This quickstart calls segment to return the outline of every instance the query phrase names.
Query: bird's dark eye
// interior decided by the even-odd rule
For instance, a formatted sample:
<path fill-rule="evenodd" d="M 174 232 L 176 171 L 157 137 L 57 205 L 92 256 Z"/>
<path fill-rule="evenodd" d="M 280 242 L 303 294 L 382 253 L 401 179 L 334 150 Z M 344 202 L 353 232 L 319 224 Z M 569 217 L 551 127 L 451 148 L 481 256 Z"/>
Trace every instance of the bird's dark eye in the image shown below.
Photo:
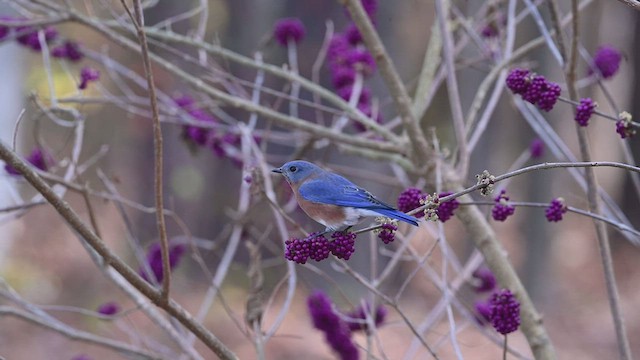
<path fill-rule="evenodd" d="M 289 169 L 290 172 L 295 172 L 297 171 L 297 167 L 295 166 L 290 166 Z"/>

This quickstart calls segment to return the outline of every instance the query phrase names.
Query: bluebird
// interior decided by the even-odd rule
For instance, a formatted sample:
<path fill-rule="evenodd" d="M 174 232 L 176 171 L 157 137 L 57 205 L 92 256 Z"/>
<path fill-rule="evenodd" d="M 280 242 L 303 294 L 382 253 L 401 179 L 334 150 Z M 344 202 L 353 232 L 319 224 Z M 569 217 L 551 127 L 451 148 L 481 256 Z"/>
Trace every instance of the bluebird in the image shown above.
<path fill-rule="evenodd" d="M 302 210 L 311 218 L 326 227 L 325 232 L 342 230 L 358 223 L 364 216 L 384 216 L 418 226 L 418 220 L 414 217 L 401 212 L 379 200 L 368 191 L 356 185 L 347 179 L 337 174 L 325 170 L 309 162 L 298 160 L 289 162 L 271 171 L 283 175 L 291 187 Z"/>

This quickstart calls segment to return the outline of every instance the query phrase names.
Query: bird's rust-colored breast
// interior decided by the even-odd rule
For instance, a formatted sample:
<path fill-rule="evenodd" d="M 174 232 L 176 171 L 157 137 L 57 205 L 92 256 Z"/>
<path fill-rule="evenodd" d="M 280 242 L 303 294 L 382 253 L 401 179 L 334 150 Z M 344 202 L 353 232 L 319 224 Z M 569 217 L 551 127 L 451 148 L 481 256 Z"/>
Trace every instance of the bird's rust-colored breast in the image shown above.
<path fill-rule="evenodd" d="M 326 204 L 316 203 L 306 200 L 301 197 L 297 197 L 298 204 L 307 215 L 316 221 L 327 227 L 334 229 L 341 228 L 346 219 L 345 210 L 339 206 Z"/>

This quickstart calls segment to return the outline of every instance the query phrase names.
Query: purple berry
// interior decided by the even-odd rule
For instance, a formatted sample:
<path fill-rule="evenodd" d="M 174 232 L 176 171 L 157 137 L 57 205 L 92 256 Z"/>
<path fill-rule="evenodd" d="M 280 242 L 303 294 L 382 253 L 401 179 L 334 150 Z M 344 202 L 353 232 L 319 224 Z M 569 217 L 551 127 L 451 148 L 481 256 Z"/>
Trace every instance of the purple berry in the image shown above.
<path fill-rule="evenodd" d="M 597 105 L 592 99 L 588 98 L 582 98 L 579 105 L 576 108 L 575 121 L 581 126 L 586 127 L 588 124 L 590 118 L 593 114 Z"/>
<path fill-rule="evenodd" d="M 399 196 L 397 201 L 398 209 L 402 212 L 406 213 L 411 211 L 421 206 L 420 201 L 425 198 L 425 194 L 423 194 L 421 190 L 416 188 L 408 188 L 402 192 Z M 416 217 L 420 217 L 424 216 L 423 211 L 414 215 Z"/>
<path fill-rule="evenodd" d="M 599 71 L 603 78 L 607 79 L 613 76 L 617 73 L 622 57 L 621 53 L 616 49 L 610 46 L 605 45 L 598 48 L 594 56 L 592 66 L 589 73 L 591 73 L 595 70 Z"/>
<path fill-rule="evenodd" d="M 454 214 L 454 212 L 459 206 L 459 202 L 455 199 L 443 202 L 440 202 L 436 211 L 437 214 L 440 221 L 445 222 L 451 218 Z M 439 198 L 441 198 L 452 194 L 452 192 L 444 192 L 439 194 Z"/>
<path fill-rule="evenodd" d="M 498 332 L 504 335 L 516 331 L 520 324 L 520 304 L 511 291 L 504 289 L 496 293 L 494 293 L 490 301 L 491 309 L 490 319 L 493 326 Z"/>
<path fill-rule="evenodd" d="M 330 244 L 331 253 L 335 256 L 341 259 L 348 260 L 355 251 L 355 242 L 356 234 L 349 232 L 334 232 L 332 235 L 332 240 Z"/>
<path fill-rule="evenodd" d="M 278 43 L 279 43 L 283 46 L 287 46 L 290 40 L 295 43 L 299 43 L 303 39 L 305 35 L 305 28 L 303 24 L 299 19 L 295 18 L 285 18 L 277 21 L 274 27 L 274 36 Z"/>
<path fill-rule="evenodd" d="M 545 211 L 545 216 L 549 222 L 560 222 L 563 218 L 563 214 L 567 212 L 568 210 L 563 198 L 557 198 L 553 199 Z"/>
<path fill-rule="evenodd" d="M 384 244 L 388 244 L 394 241 L 395 237 L 394 233 L 398 228 L 395 224 L 391 223 L 385 223 L 381 225 L 380 232 L 378 233 L 378 237 L 382 240 Z"/>
<path fill-rule="evenodd" d="M 495 204 L 492 210 L 492 216 L 494 220 L 499 221 L 505 221 L 509 216 L 513 215 L 515 211 L 515 207 L 508 204 L 509 197 L 505 195 L 506 191 L 502 190 L 499 195 L 495 199 Z"/>

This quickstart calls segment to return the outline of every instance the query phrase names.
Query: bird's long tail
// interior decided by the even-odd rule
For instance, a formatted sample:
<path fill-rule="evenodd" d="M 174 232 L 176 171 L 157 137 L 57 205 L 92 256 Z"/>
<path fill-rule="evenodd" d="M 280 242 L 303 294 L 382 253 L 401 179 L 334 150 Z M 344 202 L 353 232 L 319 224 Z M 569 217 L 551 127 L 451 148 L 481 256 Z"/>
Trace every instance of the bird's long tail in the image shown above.
<path fill-rule="evenodd" d="M 415 226 L 418 226 L 418 219 L 410 215 L 408 215 L 397 210 L 393 209 L 374 209 L 374 211 L 379 213 L 387 217 L 405 222 Z"/>

